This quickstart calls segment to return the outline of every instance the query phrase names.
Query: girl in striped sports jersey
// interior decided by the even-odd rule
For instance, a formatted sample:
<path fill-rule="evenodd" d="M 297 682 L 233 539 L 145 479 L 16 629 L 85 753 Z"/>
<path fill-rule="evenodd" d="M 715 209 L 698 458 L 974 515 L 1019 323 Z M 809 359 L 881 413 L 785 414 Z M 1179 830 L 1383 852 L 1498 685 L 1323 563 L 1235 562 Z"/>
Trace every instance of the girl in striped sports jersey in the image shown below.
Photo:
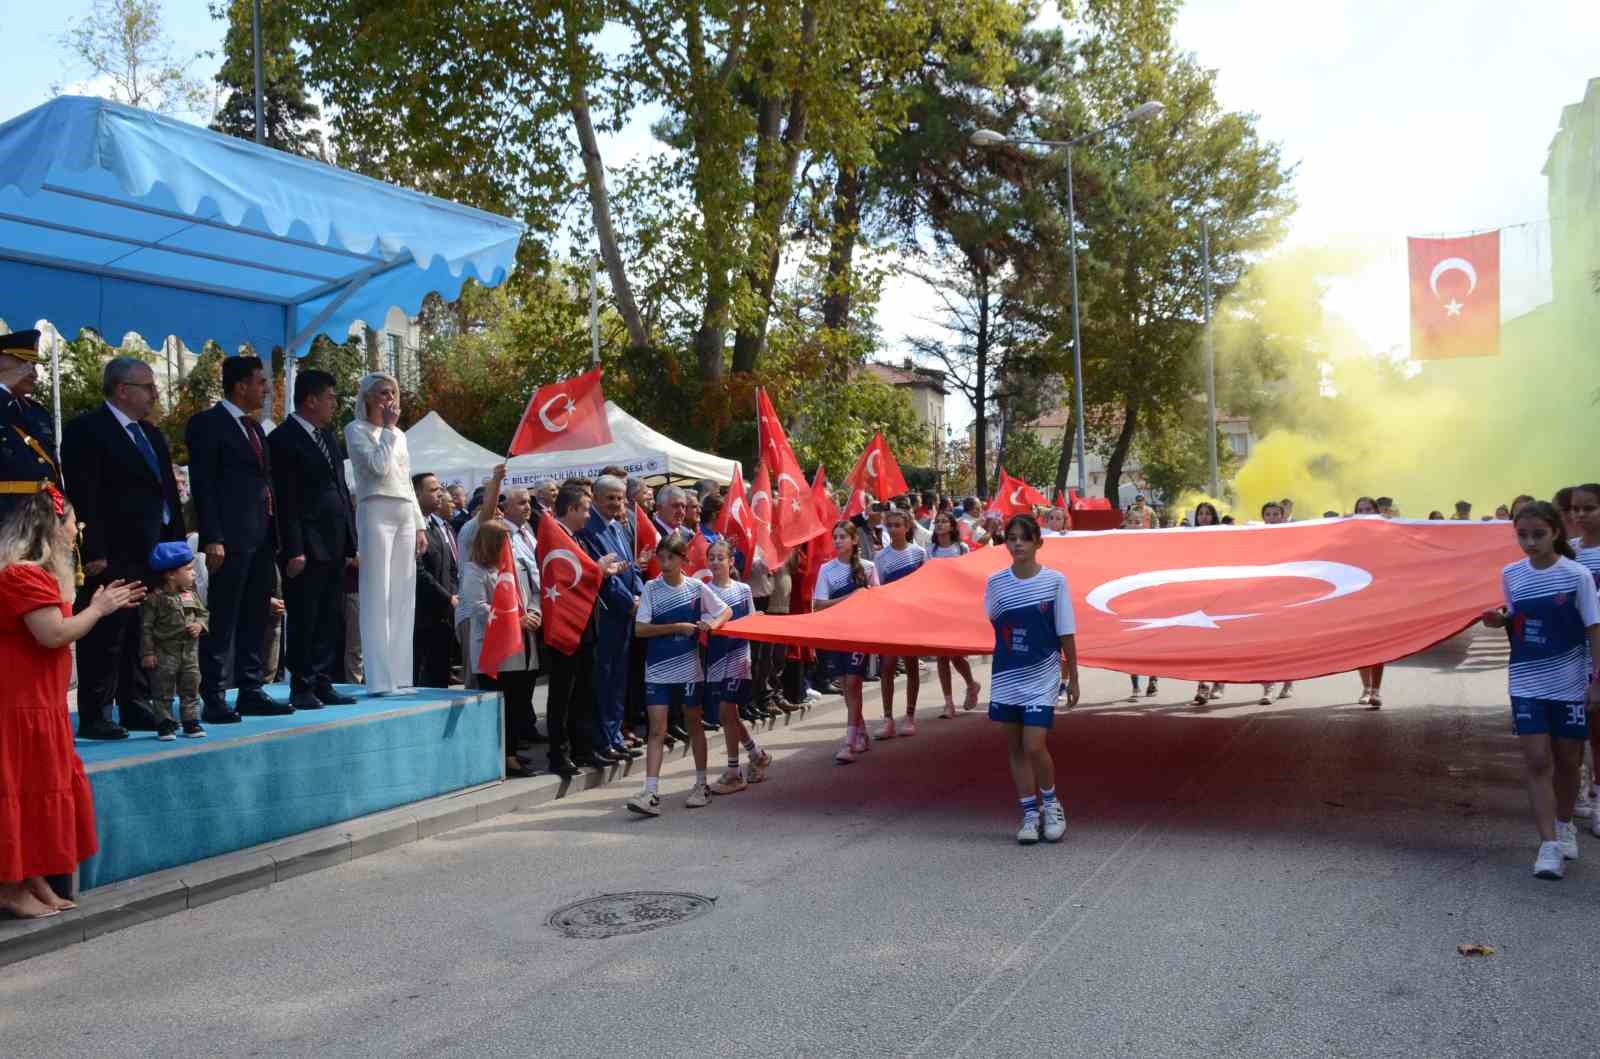
<path fill-rule="evenodd" d="M 920 674 L 919 659 L 915 656 L 884 655 L 881 659 L 880 686 L 884 721 L 874 737 L 884 739 L 915 734 L 915 714 L 920 688 Z M 873 561 L 880 584 L 886 585 L 914 573 L 928 560 L 926 550 L 911 541 L 912 521 L 909 513 L 899 509 L 891 509 L 884 518 L 891 543 L 875 555 Z M 904 723 L 897 732 L 893 714 L 894 686 L 896 670 L 903 659 L 906 669 L 906 710 Z"/>
<path fill-rule="evenodd" d="M 1005 544 L 1013 559 L 1012 565 L 989 576 L 984 597 L 985 611 L 996 632 L 989 717 L 1005 726 L 1010 767 L 1024 818 L 1016 840 L 1021 844 L 1062 840 L 1066 831 L 1064 812 L 1056 795 L 1055 772 L 1046 737 L 1053 721 L 1058 686 L 1065 680 L 1069 705 L 1076 706 L 1079 690 L 1074 616 L 1066 578 L 1059 571 L 1042 567 L 1036 559 L 1043 533 L 1031 515 L 1017 514 L 1006 523 Z"/>
<path fill-rule="evenodd" d="M 818 570 L 812 601 L 813 610 L 821 612 L 837 604 L 859 589 L 874 587 L 879 583 L 876 567 L 860 558 L 857 526 L 849 521 L 839 521 L 832 529 L 832 539 L 837 555 Z M 871 666 L 871 656 L 861 652 L 830 652 L 823 653 L 837 678 L 847 707 L 847 729 L 845 741 L 834 757 L 837 764 L 851 764 L 870 747 L 862 713 L 862 694 L 863 680 Z"/>
<path fill-rule="evenodd" d="M 964 656 L 940 656 L 937 660 L 937 671 L 944 698 L 943 718 L 952 719 L 957 715 L 952 695 L 952 668 L 963 677 L 966 683 L 965 710 L 972 710 L 977 706 L 982 686 L 974 679 L 969 662 Z M 950 511 L 941 511 L 934 519 L 929 559 L 958 558 L 969 553 L 969 547 L 961 540 L 959 523 Z"/>
<path fill-rule="evenodd" d="M 1564 860 L 1578 859 L 1578 845 L 1572 815 L 1578 791 L 1582 750 L 1589 733 L 1587 707 L 1600 703 L 1600 685 L 1594 683 L 1591 659 L 1600 654 L 1600 609 L 1593 574 L 1575 561 L 1572 546 L 1562 534 L 1562 515 L 1549 503 L 1536 502 L 1521 509 L 1514 523 L 1517 539 L 1528 558 L 1506 566 L 1501 576 L 1506 606 L 1483 614 L 1483 623 L 1492 628 L 1510 628 L 1509 686 L 1515 728 L 1524 757 L 1528 794 L 1541 842 L 1533 870 L 1538 878 L 1561 879 Z"/>
<path fill-rule="evenodd" d="M 690 809 L 708 804 L 706 736 L 702 723 L 702 669 L 699 648 L 699 634 L 712 632 L 727 621 L 732 611 L 707 583 L 684 576 L 682 568 L 689 547 L 682 537 L 671 533 L 661 538 L 656 555 L 662 574 L 645 585 L 635 613 L 635 634 L 646 641 L 645 702 L 649 725 L 644 788 L 625 803 L 628 810 L 643 816 L 660 816 L 658 784 L 670 709 L 683 709 L 696 768 L 696 781 L 686 803 Z"/>
<path fill-rule="evenodd" d="M 747 786 L 739 755 L 741 746 L 750 753 L 749 783 L 761 783 L 772 760 L 745 727 L 739 710 L 750 704 L 752 696 L 751 646 L 750 641 L 712 634 L 707 643 L 705 701 L 708 708 L 717 708 L 727 747 L 727 770 L 709 789 L 711 793 L 721 795 L 737 793 Z M 725 538 L 719 538 L 708 547 L 707 560 L 712 576 L 709 587 L 729 609 L 732 620 L 754 613 L 753 595 L 748 584 L 732 580 L 733 555 L 731 543 Z"/>

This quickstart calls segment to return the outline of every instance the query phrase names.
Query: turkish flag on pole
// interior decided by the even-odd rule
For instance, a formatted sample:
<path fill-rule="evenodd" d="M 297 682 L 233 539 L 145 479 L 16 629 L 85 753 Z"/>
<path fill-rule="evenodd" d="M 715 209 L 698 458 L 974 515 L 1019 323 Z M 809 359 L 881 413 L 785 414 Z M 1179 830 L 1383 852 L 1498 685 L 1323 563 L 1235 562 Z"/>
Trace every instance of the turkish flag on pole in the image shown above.
<path fill-rule="evenodd" d="M 776 543 L 787 549 L 795 547 L 826 531 L 818 521 L 812 504 L 807 500 L 803 474 L 765 391 L 759 391 L 758 399 L 760 443 L 762 460 L 772 477 L 773 491 L 772 501 L 775 509 L 774 534 Z"/>
<path fill-rule="evenodd" d="M 736 465 L 725 503 L 714 524 L 714 530 L 728 539 L 732 545 L 745 555 L 744 575 L 749 576 L 749 566 L 759 548 L 757 540 L 756 525 L 744 487 L 741 467 Z M 770 558 L 764 552 L 763 560 Z"/>
<path fill-rule="evenodd" d="M 546 511 L 538 522 L 536 551 L 543 588 L 542 627 L 545 643 L 564 654 L 570 655 L 576 652 L 596 601 L 602 576 L 600 568 L 582 549 L 562 524 Z"/>
<path fill-rule="evenodd" d="M 847 519 L 852 518 L 856 515 L 866 513 L 866 490 L 858 486 L 852 489 L 845 509 L 842 516 Z"/>
<path fill-rule="evenodd" d="M 1013 477 L 1001 468 L 996 496 L 989 507 L 1001 513 L 1002 517 L 1008 519 L 1013 515 L 1020 513 L 1031 513 L 1035 505 L 1044 506 L 1047 502 L 1044 496 L 1024 481 Z"/>
<path fill-rule="evenodd" d="M 868 489 L 878 501 L 886 500 L 906 494 L 909 490 L 898 465 L 881 432 L 877 432 L 845 481 L 855 489 Z"/>
<path fill-rule="evenodd" d="M 766 558 L 769 570 L 775 570 L 786 561 L 791 550 L 778 545 L 774 538 L 772 522 L 771 478 L 764 461 L 758 461 L 757 469 L 749 499 L 749 506 L 754 530 L 755 546 Z"/>
<path fill-rule="evenodd" d="M 1458 238 L 1408 238 L 1411 326 L 1411 357 L 1417 360 L 1499 355 L 1500 304 L 1500 232 L 1496 231 Z"/>
<path fill-rule="evenodd" d="M 1465 629 L 1502 601 L 1499 572 L 1521 554 L 1504 523 L 1339 519 L 1273 526 L 1117 531 L 1046 540 L 1038 559 L 1067 576 L 1076 618 L 1079 659 L 1082 666 L 1184 679 L 1248 682 L 1304 679 L 1389 662 L 1415 654 Z M 898 655 L 967 655 L 993 652 L 996 634 L 980 607 L 988 576 L 1012 561 L 1004 548 L 981 548 L 962 558 L 930 563 L 914 578 L 905 578 L 815 614 L 745 617 L 722 628 L 724 635 L 837 650 Z"/>
<path fill-rule="evenodd" d="M 838 507 L 828 493 L 824 466 L 819 464 L 812 483 L 810 501 L 818 521 L 827 528 L 807 542 L 807 560 L 800 586 L 803 598 L 810 601 L 815 585 L 817 576 L 822 566 L 835 555 L 831 530 L 840 519 Z"/>
<path fill-rule="evenodd" d="M 584 449 L 609 444 L 613 439 L 609 426 L 601 383 L 601 368 L 596 368 L 570 379 L 540 387 L 530 400 L 509 449 L 510 457 L 528 453 Z"/>
<path fill-rule="evenodd" d="M 520 592 L 509 537 L 503 541 L 498 567 L 498 574 L 492 598 L 492 610 L 486 627 L 480 654 L 476 662 L 476 671 L 492 677 L 497 677 L 501 663 L 510 656 L 521 653 L 524 648 L 521 619 L 525 609 Z"/>
<path fill-rule="evenodd" d="M 659 543 L 660 536 L 651 518 L 639 505 L 635 504 L 634 518 L 635 522 L 635 539 L 634 543 L 636 556 L 642 554 L 647 554 L 653 557 Z"/>
<path fill-rule="evenodd" d="M 708 562 L 708 553 L 710 542 L 704 534 L 695 531 L 689 543 L 687 556 L 682 567 L 683 572 L 688 576 L 704 581 L 709 581 L 712 577 Z"/>

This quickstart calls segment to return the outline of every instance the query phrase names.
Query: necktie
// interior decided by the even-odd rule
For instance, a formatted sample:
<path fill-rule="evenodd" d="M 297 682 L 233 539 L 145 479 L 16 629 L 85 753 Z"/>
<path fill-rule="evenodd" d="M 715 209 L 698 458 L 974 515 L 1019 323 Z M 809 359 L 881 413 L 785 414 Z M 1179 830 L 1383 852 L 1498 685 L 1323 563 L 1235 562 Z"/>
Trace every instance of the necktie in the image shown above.
<path fill-rule="evenodd" d="M 321 430 L 313 429 L 312 435 L 318 447 L 331 469 L 337 470 L 332 454 Z"/>
<path fill-rule="evenodd" d="M 449 526 L 436 514 L 433 518 L 441 534 L 446 541 L 452 555 L 453 559 L 459 562 L 456 540 Z"/>
<path fill-rule="evenodd" d="M 240 416 L 239 422 L 243 428 L 254 452 L 260 469 L 265 479 L 267 472 L 267 467 L 265 459 L 264 448 L 259 434 L 260 428 L 258 424 L 247 416 Z M 273 499 L 269 482 L 265 492 L 266 513 L 269 518 L 273 515 Z"/>
<path fill-rule="evenodd" d="M 138 451 L 164 490 L 164 483 L 155 451 L 138 422 L 130 422 L 127 428 Z M 164 499 L 163 504 L 163 525 L 171 521 L 171 512 Z"/>

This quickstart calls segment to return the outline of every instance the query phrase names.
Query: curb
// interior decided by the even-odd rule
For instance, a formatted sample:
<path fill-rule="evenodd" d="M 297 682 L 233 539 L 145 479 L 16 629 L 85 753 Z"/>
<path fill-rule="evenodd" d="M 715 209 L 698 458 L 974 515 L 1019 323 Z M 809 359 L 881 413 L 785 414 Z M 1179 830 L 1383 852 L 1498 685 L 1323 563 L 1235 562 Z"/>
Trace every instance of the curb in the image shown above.
<path fill-rule="evenodd" d="M 632 761 L 602 769 L 586 769 L 570 781 L 554 775 L 501 781 L 334 824 L 288 838 L 95 888 L 79 898 L 79 907 L 56 917 L 0 924 L 0 968 L 106 934 L 377 853 L 501 815 L 544 805 L 573 793 L 599 788 L 628 777 Z M 796 713 L 762 723 L 759 731 L 773 731 L 796 720 L 843 707 L 843 698 L 831 696 Z M 877 693 L 876 681 L 865 687 L 867 701 Z M 687 747 L 669 752 L 687 756 Z"/>

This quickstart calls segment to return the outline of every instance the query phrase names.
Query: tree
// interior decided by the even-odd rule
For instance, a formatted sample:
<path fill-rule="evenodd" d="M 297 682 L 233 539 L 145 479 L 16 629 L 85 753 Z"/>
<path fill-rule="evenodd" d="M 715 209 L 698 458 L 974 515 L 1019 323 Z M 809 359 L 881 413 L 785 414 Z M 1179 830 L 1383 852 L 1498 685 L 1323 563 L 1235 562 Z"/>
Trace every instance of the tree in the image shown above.
<path fill-rule="evenodd" d="M 321 157 L 324 151 L 321 132 L 312 125 L 320 119 L 320 109 L 308 98 L 299 62 L 293 48 L 294 21 L 290 4 L 281 1 L 261 1 L 262 90 L 265 115 L 263 142 L 282 151 L 308 157 Z M 228 22 L 223 45 L 223 62 L 214 79 L 225 95 L 210 128 L 247 140 L 254 140 L 258 121 L 255 112 L 252 0 L 223 0 L 210 4 L 211 17 Z"/>
<path fill-rule="evenodd" d="M 168 115 L 206 110 L 210 101 L 203 83 L 188 74 L 194 60 L 180 61 L 164 32 L 160 0 L 94 0 L 89 15 L 70 24 L 60 43 L 88 67 L 91 79 L 103 81 L 107 97 L 118 102 Z M 59 94 L 61 85 L 52 86 Z"/>
<path fill-rule="evenodd" d="M 1252 115 L 1224 111 L 1214 96 L 1214 76 L 1171 42 L 1171 26 L 1178 6 L 1171 0 L 1096 0 L 1086 6 L 1080 31 L 1063 62 L 1060 82 L 1067 87 L 1045 127 L 1058 140 L 1098 126 L 1148 100 L 1162 101 L 1166 112 L 1153 121 L 1120 127 L 1075 153 L 1086 402 L 1114 407 L 1117 414 L 1100 420 L 1115 425 L 1107 449 L 1106 496 L 1115 500 L 1123 466 L 1147 417 L 1191 397 L 1194 372 L 1185 369 L 1198 356 L 1203 284 L 1199 224 L 1208 221 L 1214 286 L 1219 300 L 1236 284 L 1248 261 L 1280 239 L 1292 202 L 1288 187 L 1290 172 L 1281 162 L 1277 146 L 1258 139 Z M 1070 336 L 1070 316 L 1045 304 L 1042 314 L 1057 335 Z"/>
<path fill-rule="evenodd" d="M 1053 499 L 1053 493 L 1049 493 L 1049 484 L 1056 468 L 1057 449 L 1046 444 L 1029 428 L 1019 426 L 1007 431 L 1003 463 L 999 464 L 1008 474 L 1027 482 L 1047 495 L 1047 499 Z"/>

